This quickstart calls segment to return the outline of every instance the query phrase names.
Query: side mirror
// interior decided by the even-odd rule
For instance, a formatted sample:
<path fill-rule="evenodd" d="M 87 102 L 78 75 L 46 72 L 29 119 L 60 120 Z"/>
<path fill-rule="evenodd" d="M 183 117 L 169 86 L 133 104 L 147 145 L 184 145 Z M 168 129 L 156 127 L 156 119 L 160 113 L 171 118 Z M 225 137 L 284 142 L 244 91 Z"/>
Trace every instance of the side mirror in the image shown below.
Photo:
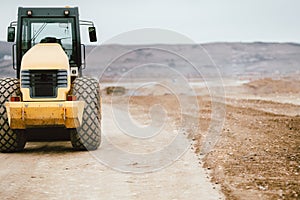
<path fill-rule="evenodd" d="M 94 27 L 90 27 L 88 28 L 89 34 L 90 43 L 91 42 L 97 42 L 96 28 Z"/>
<path fill-rule="evenodd" d="M 14 42 L 15 40 L 15 27 L 9 26 L 11 27 L 8 27 L 7 37 L 7 41 L 10 42 Z"/>

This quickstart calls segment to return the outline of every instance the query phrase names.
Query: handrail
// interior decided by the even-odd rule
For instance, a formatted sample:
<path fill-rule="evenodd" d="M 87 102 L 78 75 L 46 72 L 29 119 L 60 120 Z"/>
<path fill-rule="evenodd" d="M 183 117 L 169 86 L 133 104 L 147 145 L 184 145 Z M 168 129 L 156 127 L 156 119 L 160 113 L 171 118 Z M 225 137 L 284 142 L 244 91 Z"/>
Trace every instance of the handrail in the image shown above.
<path fill-rule="evenodd" d="M 17 21 L 12 21 L 10 24 L 11 28 L 13 26 L 17 26 Z"/>
<path fill-rule="evenodd" d="M 85 69 L 86 67 L 86 48 L 84 44 L 81 44 L 81 48 L 83 49 L 83 61 L 81 65 L 82 65 L 82 69 Z"/>
<path fill-rule="evenodd" d="M 92 21 L 80 20 L 79 23 L 80 21 L 80 25 L 91 26 L 95 27 L 94 26 L 94 23 Z"/>
<path fill-rule="evenodd" d="M 13 69 L 16 70 L 17 69 L 15 65 L 15 54 L 16 44 L 13 44 L 12 47 L 12 60 L 13 64 L 12 62 L 13 66 Z"/>

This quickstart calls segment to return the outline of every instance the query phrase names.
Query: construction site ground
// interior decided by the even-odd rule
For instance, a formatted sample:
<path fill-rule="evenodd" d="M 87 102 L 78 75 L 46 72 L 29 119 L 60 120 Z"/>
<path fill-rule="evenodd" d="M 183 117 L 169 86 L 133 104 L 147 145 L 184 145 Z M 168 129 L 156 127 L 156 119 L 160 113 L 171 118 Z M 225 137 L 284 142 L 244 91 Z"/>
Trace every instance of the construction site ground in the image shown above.
<path fill-rule="evenodd" d="M 174 132 L 174 128 L 180 126 L 181 111 L 178 107 L 178 96 L 166 93 L 162 94 L 145 93 L 137 96 L 130 96 L 129 101 L 125 103 L 122 94 L 115 96 L 103 94 L 103 133 L 104 143 L 96 153 L 73 151 L 70 142 L 28 142 L 25 152 L 9 154 L 0 154 L 1 161 L 0 166 L 0 197 L 6 199 L 179 199 L 300 199 L 300 92 L 299 81 L 285 78 L 280 80 L 266 79 L 252 81 L 235 85 L 224 83 L 225 101 L 217 102 L 225 108 L 225 116 L 217 143 L 213 147 L 210 152 L 203 154 L 202 146 L 209 128 L 212 121 L 212 100 L 208 90 L 203 87 L 195 88 L 197 95 L 190 98 L 196 98 L 199 105 L 199 115 L 185 117 L 198 123 L 197 132 L 191 133 L 187 131 L 182 133 Z M 137 123 L 148 125 L 151 121 L 148 114 L 155 104 L 161 105 L 167 113 L 168 125 L 163 128 L 162 135 L 158 135 L 150 139 L 150 145 L 143 140 L 142 142 L 127 135 L 123 136 L 115 124 L 111 109 L 118 109 L 119 113 L 129 112 Z M 119 160 L 112 156 L 110 160 L 112 164 L 105 163 L 105 155 L 112 155 L 115 146 L 126 152 L 147 154 L 162 146 L 167 146 L 174 135 L 181 134 L 183 139 L 189 142 L 188 149 L 175 160 L 169 163 L 161 169 L 151 163 L 139 163 L 133 159 Z M 161 157 L 159 161 L 164 164 L 167 157 Z M 113 144 L 104 142 L 110 140 Z M 113 163 L 114 159 L 120 163 Z"/>

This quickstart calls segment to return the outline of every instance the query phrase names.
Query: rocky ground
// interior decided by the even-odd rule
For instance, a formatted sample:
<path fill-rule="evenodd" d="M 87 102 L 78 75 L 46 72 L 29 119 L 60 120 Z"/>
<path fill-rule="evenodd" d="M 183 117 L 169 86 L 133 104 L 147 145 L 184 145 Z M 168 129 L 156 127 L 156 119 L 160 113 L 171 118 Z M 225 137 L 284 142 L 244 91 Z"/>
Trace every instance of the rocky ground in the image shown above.
<path fill-rule="evenodd" d="M 211 181 L 216 184 L 221 185 L 222 191 L 226 196 L 227 199 L 296 199 L 300 198 L 300 127 L 299 82 L 290 78 L 285 78 L 281 80 L 269 79 L 256 80 L 239 86 L 234 86 L 225 87 L 227 94 L 225 103 L 226 109 L 225 121 L 218 141 L 210 153 L 204 155 L 201 151 L 203 142 L 212 121 L 212 107 L 211 98 L 205 92 L 205 88 L 199 89 L 203 95 L 197 97 L 199 103 L 200 113 L 198 117 L 198 133 L 189 136 L 194 142 L 194 151 L 199 157 L 201 161 L 198 167 L 203 167 L 211 172 Z M 156 102 L 164 102 L 165 107 L 178 123 L 180 120 L 179 115 L 182 114 L 178 110 L 176 99 L 171 95 L 163 95 L 156 97 L 136 97 L 134 101 L 136 105 L 150 105 Z M 191 120 L 194 116 L 189 116 Z"/>
<path fill-rule="evenodd" d="M 222 185 L 222 190 L 228 199 L 299 199 L 300 193 L 300 180 L 299 176 L 300 168 L 300 123 L 299 86 L 298 81 L 290 78 L 285 78 L 281 80 L 264 79 L 253 81 L 238 87 L 231 87 L 227 88 L 228 94 L 226 101 L 226 118 L 220 138 L 213 151 L 206 155 L 204 159 L 204 167 L 211 170 L 212 177 L 212 181 Z M 195 147 L 200 148 L 203 134 L 199 133 L 196 137 Z M 207 108 L 207 112 L 210 112 L 210 103 L 208 100 L 205 104 Z M 207 120 L 202 122 L 202 126 L 207 126 Z"/>

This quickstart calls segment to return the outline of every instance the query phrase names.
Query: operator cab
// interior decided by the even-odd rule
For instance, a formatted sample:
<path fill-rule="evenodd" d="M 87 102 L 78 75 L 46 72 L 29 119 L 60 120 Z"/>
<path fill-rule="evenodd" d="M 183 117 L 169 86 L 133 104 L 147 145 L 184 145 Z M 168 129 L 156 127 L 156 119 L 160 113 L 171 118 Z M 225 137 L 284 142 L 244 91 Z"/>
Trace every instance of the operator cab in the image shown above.
<path fill-rule="evenodd" d="M 97 40 L 95 28 L 92 22 L 88 21 L 79 21 L 78 7 L 72 8 L 26 8 L 20 7 L 18 11 L 18 23 L 12 22 L 8 29 L 8 42 L 15 42 L 15 25 L 17 28 L 17 38 L 16 47 L 13 52 L 16 52 L 16 62 L 17 77 L 19 78 L 21 62 L 22 58 L 27 51 L 35 45 L 39 43 L 59 43 L 68 57 L 71 70 L 75 75 L 81 76 L 83 67 L 85 69 L 85 46 L 81 42 L 79 25 L 86 25 L 90 26 L 88 29 L 91 42 L 96 42 Z M 13 65 L 15 62 L 13 59 Z"/>
<path fill-rule="evenodd" d="M 77 54 L 76 48 L 76 44 L 73 44 L 74 38 L 76 37 L 74 29 L 72 29 L 72 24 L 74 24 L 74 19 L 47 19 L 41 18 L 43 19 L 37 19 L 27 18 L 22 21 L 22 32 L 21 36 L 22 40 L 22 44 L 21 51 L 23 56 L 27 51 L 29 49 L 38 43 L 56 43 L 60 44 L 66 53 L 69 59 L 70 63 L 75 62 L 75 58 L 77 57 L 76 52 Z"/>

